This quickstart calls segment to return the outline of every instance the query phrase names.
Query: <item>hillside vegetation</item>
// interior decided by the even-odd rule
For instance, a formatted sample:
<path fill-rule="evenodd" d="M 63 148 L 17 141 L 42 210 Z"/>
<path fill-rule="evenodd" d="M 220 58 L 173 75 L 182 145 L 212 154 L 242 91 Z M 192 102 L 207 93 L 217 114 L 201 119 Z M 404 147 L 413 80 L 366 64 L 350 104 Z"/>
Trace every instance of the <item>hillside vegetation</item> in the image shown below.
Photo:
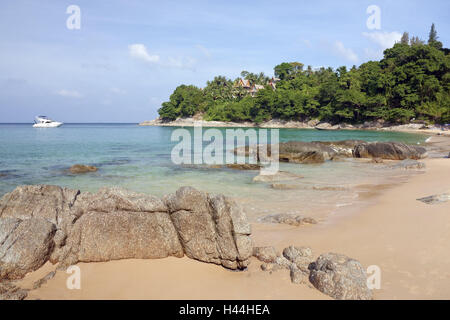
<path fill-rule="evenodd" d="M 265 86 L 253 94 L 238 84 L 238 79 L 234 80 L 219 76 L 208 82 L 205 88 L 201 89 L 192 85 L 180 85 L 158 111 L 161 119 L 169 121 L 202 113 L 205 120 L 230 121 L 252 121 L 258 123 L 272 119 L 292 120 L 303 121 L 309 119 L 317 119 L 334 123 L 342 122 L 357 123 L 381 119 L 393 123 L 405 123 L 415 120 L 422 120 L 429 123 L 450 123 L 450 62 L 449 49 L 443 48 L 438 39 L 433 25 L 427 45 L 415 36 L 409 39 L 409 35 L 405 32 L 400 43 L 385 51 L 382 61 L 370 61 L 349 70 L 344 66 L 336 69 L 328 68 L 321 68 L 317 70 L 298 62 L 282 63 L 274 67 L 274 73 L 277 78 L 276 89 L 270 85 L 270 79 L 262 73 L 256 74 L 244 71 L 240 75 L 254 87 L 256 84 Z"/>

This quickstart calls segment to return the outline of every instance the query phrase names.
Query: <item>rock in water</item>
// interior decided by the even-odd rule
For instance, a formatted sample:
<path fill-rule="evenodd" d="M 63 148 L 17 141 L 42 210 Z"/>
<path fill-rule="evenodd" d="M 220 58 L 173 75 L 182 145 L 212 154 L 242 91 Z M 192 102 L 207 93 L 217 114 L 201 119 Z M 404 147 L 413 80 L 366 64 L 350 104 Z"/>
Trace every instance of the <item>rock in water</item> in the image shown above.
<path fill-rule="evenodd" d="M 332 160 L 338 157 L 352 157 L 354 147 L 365 142 L 360 140 L 344 140 L 342 141 L 324 141 L 302 142 L 298 141 L 282 143 L 279 144 L 279 156 L 280 162 L 307 163 L 321 163 L 327 160 Z"/>
<path fill-rule="evenodd" d="M 301 188 L 301 186 L 293 184 L 292 184 L 274 183 L 270 185 L 270 187 L 276 190 L 297 190 Z"/>
<path fill-rule="evenodd" d="M 230 169 L 239 170 L 259 170 L 261 169 L 261 165 L 257 164 L 227 164 L 226 167 Z"/>
<path fill-rule="evenodd" d="M 303 163 L 307 164 L 316 163 L 322 163 L 327 160 L 329 160 L 335 155 L 335 151 L 328 146 L 322 144 L 297 141 L 293 142 L 279 143 L 279 162 Z"/>
<path fill-rule="evenodd" d="M 24 220 L 20 220 L 13 218 L 2 218 L 0 221 L 0 256 L 0 279 L 4 278 L 9 279 L 20 279 L 27 273 L 38 269 L 48 260 L 54 245 L 53 238 L 56 228 L 54 224 L 44 219 L 38 218 L 32 218 Z"/>
<path fill-rule="evenodd" d="M 354 157 L 359 158 L 377 158 L 394 160 L 415 159 L 421 159 L 427 157 L 427 153 L 425 148 L 417 146 L 394 142 L 373 142 L 371 143 L 362 143 L 355 146 L 353 153 Z"/>
<path fill-rule="evenodd" d="M 315 262 L 310 265 L 310 274 L 309 278 L 311 283 L 320 291 L 336 299 L 343 300 L 367 300 L 372 299 L 372 294 L 367 285 L 367 275 L 361 264 L 357 261 L 341 254 L 327 253 L 320 256 Z"/>
<path fill-rule="evenodd" d="M 335 160 L 336 158 L 347 157 L 353 157 L 353 150 L 355 146 L 365 142 L 361 140 L 345 140 L 341 141 L 315 141 L 311 142 L 295 141 L 285 142 L 278 144 L 278 157 L 280 162 L 287 162 L 307 164 L 322 163 L 327 160 Z M 258 161 L 265 161 L 269 160 L 273 161 L 271 149 L 271 145 L 255 145 L 253 146 L 238 147 L 234 149 L 234 154 L 252 158 Z"/>
<path fill-rule="evenodd" d="M 338 130 L 339 128 L 339 126 L 337 125 L 333 125 L 329 123 L 325 122 L 320 122 L 322 123 L 317 124 L 314 128 L 318 130 Z"/>
<path fill-rule="evenodd" d="M 69 168 L 70 173 L 74 174 L 78 174 L 91 172 L 95 172 L 99 169 L 97 167 L 89 165 L 77 164 L 75 164 Z"/>
<path fill-rule="evenodd" d="M 357 144 L 358 145 L 365 142 L 361 140 L 341 140 L 339 141 L 313 141 L 312 144 L 327 146 L 331 148 L 335 153 L 336 154 L 332 155 L 332 160 L 336 157 L 353 157 L 353 150 Z"/>

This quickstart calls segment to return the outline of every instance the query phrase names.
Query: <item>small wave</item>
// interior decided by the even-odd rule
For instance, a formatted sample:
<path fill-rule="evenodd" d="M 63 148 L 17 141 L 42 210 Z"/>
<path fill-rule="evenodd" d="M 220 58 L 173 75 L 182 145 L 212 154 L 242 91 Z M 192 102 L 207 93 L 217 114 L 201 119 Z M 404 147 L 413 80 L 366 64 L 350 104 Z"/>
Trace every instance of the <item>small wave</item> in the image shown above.
<path fill-rule="evenodd" d="M 340 207 L 349 206 L 353 204 L 354 203 L 348 202 L 346 203 L 340 203 L 336 204 L 336 207 Z"/>

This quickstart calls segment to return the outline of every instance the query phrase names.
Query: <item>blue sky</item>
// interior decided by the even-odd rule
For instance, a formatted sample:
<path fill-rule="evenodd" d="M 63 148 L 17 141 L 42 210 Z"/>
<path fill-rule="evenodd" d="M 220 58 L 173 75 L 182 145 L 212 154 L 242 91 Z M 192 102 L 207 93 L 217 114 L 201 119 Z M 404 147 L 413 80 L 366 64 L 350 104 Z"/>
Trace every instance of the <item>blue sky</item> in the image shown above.
<path fill-rule="evenodd" d="M 448 47 L 450 2 L 429 0 L 353 1 L 320 0 L 312 1 L 175 1 L 103 0 L 78 1 L 52 0 L 1 0 L 0 5 L 0 122 L 32 122 L 35 115 L 43 114 L 65 122 L 137 122 L 155 118 L 162 101 L 166 101 L 175 87 L 182 83 L 204 86 L 207 80 L 219 75 L 235 78 L 244 70 L 272 75 L 274 66 L 285 61 L 298 61 L 314 67 L 326 66 L 359 65 L 366 61 L 381 58 L 382 50 L 394 43 L 405 30 L 426 40 L 431 23 L 435 23 L 441 41 Z M 66 26 L 66 21 L 70 15 L 65 12 L 69 5 L 78 5 L 81 10 L 81 29 L 69 30 Z M 381 29 L 368 29 L 366 22 L 370 15 L 366 10 L 372 4 L 381 9 Z"/>

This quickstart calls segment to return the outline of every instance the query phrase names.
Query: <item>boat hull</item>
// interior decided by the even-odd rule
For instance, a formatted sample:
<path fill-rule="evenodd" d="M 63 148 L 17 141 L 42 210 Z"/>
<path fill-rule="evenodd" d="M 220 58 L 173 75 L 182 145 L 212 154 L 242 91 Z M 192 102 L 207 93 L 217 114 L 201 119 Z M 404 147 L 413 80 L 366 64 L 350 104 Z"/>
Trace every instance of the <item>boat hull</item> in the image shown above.
<path fill-rule="evenodd" d="M 60 122 L 53 122 L 49 123 L 37 123 L 32 126 L 35 128 L 52 128 L 59 127 L 64 123 Z"/>

